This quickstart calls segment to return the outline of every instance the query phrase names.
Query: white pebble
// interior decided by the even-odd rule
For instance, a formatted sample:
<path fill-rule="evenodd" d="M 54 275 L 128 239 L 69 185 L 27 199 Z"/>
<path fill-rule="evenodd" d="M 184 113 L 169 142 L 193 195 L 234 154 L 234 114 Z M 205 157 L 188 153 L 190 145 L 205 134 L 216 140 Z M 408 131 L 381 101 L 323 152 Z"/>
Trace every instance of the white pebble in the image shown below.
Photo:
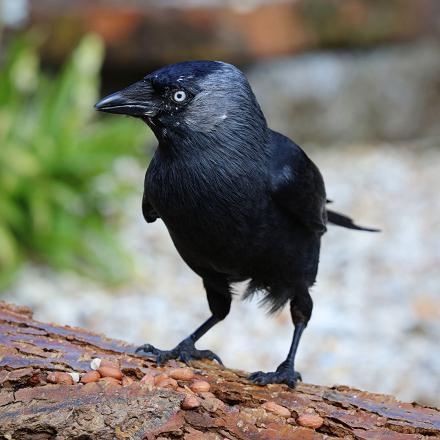
<path fill-rule="evenodd" d="M 94 370 L 98 370 L 100 367 L 101 363 L 101 359 L 99 358 L 93 358 L 90 364 L 91 369 Z"/>
<path fill-rule="evenodd" d="M 77 372 L 69 372 L 71 373 L 67 373 L 72 377 L 74 383 L 78 383 L 80 379 L 80 374 Z"/>

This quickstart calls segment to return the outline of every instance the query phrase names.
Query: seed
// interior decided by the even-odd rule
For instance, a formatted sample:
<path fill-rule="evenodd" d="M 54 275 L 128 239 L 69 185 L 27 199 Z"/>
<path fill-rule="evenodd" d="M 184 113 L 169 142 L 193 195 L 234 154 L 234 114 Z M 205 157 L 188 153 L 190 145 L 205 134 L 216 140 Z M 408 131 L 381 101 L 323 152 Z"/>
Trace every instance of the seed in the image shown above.
<path fill-rule="evenodd" d="M 208 382 L 200 380 L 196 380 L 191 384 L 190 389 L 196 393 L 207 392 L 210 390 L 210 385 Z"/>
<path fill-rule="evenodd" d="M 296 421 L 300 426 L 316 429 L 320 428 L 323 424 L 324 423 L 324 419 L 318 415 L 316 414 L 308 414 L 306 413 L 299 416 Z"/>
<path fill-rule="evenodd" d="M 271 401 L 267 401 L 261 405 L 264 409 L 277 415 L 284 417 L 290 417 L 291 415 L 290 411 L 287 408 L 276 403 Z"/>
<path fill-rule="evenodd" d="M 99 381 L 99 382 L 103 382 L 106 385 L 114 385 L 119 386 L 121 385 L 121 381 L 116 379 L 116 378 L 108 376 L 109 377 L 102 377 Z"/>
<path fill-rule="evenodd" d="M 189 410 L 194 409 L 200 406 L 200 402 L 198 398 L 196 396 L 192 395 L 186 395 L 186 396 L 182 402 L 181 404 L 181 408 L 185 410 Z"/>
<path fill-rule="evenodd" d="M 121 371 L 118 368 L 106 366 L 102 366 L 97 370 L 101 375 L 103 377 L 111 377 L 118 380 L 121 380 L 123 375 Z"/>
<path fill-rule="evenodd" d="M 119 369 L 119 366 L 117 362 L 115 362 L 105 359 L 101 359 L 100 367 L 110 367 L 114 368 Z"/>
<path fill-rule="evenodd" d="M 176 389 L 178 386 L 178 384 L 176 380 L 171 378 L 167 378 L 157 382 L 156 383 L 157 387 L 164 388 L 169 388 Z"/>
<path fill-rule="evenodd" d="M 81 377 L 81 382 L 85 384 L 93 382 L 98 382 L 101 377 L 100 373 L 98 371 L 94 370 L 93 370 L 83 374 Z"/>
<path fill-rule="evenodd" d="M 194 374 L 192 370 L 188 368 L 177 368 L 172 370 L 168 373 L 170 377 L 176 380 L 188 381 L 193 379 L 194 378 Z"/>
<path fill-rule="evenodd" d="M 161 373 L 155 376 L 154 377 L 154 381 L 155 385 L 157 385 L 162 381 L 167 379 L 170 377 L 165 373 Z"/>
<path fill-rule="evenodd" d="M 74 381 L 72 377 L 67 373 L 63 372 L 52 372 L 47 374 L 47 382 L 59 384 L 73 385 Z"/>
<path fill-rule="evenodd" d="M 122 386 L 124 387 L 132 385 L 134 382 L 134 381 L 131 377 L 125 376 L 123 376 L 122 381 Z"/>

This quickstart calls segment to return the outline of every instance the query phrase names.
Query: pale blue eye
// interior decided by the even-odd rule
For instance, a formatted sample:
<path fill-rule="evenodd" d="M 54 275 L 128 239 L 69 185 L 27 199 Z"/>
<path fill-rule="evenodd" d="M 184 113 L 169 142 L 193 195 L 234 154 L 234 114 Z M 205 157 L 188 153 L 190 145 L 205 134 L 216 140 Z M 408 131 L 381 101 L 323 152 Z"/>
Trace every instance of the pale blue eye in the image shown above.
<path fill-rule="evenodd" d="M 181 90 L 177 90 L 173 95 L 173 100 L 176 102 L 180 102 L 178 103 L 185 101 L 186 97 L 186 95 L 185 91 Z"/>

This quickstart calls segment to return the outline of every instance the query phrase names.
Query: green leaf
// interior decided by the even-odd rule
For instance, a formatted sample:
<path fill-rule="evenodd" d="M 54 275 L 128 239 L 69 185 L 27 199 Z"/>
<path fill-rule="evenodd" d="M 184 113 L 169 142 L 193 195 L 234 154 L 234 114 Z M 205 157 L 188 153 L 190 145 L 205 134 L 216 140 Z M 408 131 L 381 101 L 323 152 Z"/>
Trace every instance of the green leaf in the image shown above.
<path fill-rule="evenodd" d="M 19 255 L 19 250 L 15 239 L 13 235 L 9 229 L 2 223 L 0 223 L 0 272 L 14 267 L 17 262 Z"/>
<path fill-rule="evenodd" d="M 150 134 L 141 122 L 125 118 L 99 117 L 93 106 L 99 96 L 99 72 L 104 56 L 102 39 L 96 35 L 88 35 L 83 38 L 57 76 L 50 76 L 40 70 L 37 47 L 40 39 L 27 33 L 11 43 L 0 70 L 0 202 L 0 261 L 2 265 L 0 288 L 12 280 L 18 273 L 19 265 L 25 258 L 35 260 L 61 270 L 71 270 L 110 283 L 119 282 L 130 275 L 132 267 L 129 257 L 118 240 L 115 220 L 120 216 L 118 199 L 129 187 L 126 182 L 120 181 L 113 172 L 115 161 L 122 156 L 139 157 Z"/>

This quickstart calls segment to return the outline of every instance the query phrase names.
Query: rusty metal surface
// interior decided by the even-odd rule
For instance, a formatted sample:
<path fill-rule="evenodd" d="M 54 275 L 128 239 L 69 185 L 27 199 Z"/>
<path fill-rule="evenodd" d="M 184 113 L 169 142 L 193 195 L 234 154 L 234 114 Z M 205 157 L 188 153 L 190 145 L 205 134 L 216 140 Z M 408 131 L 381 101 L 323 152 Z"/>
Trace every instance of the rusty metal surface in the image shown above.
<path fill-rule="evenodd" d="M 29 311 L 0 302 L 0 439 L 25 439 L 37 433 L 40 439 L 68 439 L 87 434 L 92 439 L 185 439 L 189 440 L 208 439 L 272 439 L 276 440 L 293 439 L 314 440 L 336 438 L 356 439 L 415 440 L 440 438 L 440 410 L 397 401 L 391 396 L 369 393 L 345 387 L 330 388 L 300 383 L 294 391 L 282 385 L 256 386 L 246 380 L 245 373 L 222 368 L 212 362 L 194 363 L 197 375 L 211 384 L 211 392 L 201 397 L 202 405 L 195 410 L 181 410 L 180 405 L 184 397 L 183 393 L 169 389 L 148 388 L 138 381 L 146 371 L 156 368 L 151 361 L 134 355 L 134 347 L 121 341 L 114 340 L 80 329 L 42 323 L 33 320 Z M 90 369 L 90 360 L 96 356 L 120 363 L 122 371 L 136 380 L 132 385 L 125 387 L 96 383 L 69 385 L 46 384 L 47 373 L 52 371 L 83 372 Z M 310 413 L 319 415 L 323 421 L 319 429 L 298 425 L 298 417 Z M 283 417 L 262 407 L 265 402 L 273 402 L 288 409 L 291 417 Z"/>

